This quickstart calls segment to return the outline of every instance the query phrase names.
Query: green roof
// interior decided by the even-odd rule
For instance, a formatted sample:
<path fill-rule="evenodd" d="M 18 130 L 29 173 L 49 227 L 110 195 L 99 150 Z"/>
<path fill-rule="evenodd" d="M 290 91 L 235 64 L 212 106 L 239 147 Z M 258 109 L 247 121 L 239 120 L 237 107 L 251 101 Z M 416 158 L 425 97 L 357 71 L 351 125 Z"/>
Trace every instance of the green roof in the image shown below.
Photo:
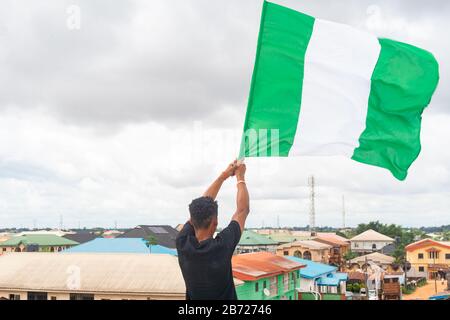
<path fill-rule="evenodd" d="M 247 230 L 243 230 L 245 231 L 243 232 L 240 240 L 239 245 L 250 245 L 248 246 L 255 245 L 277 245 L 278 243 L 271 239 L 263 235 L 261 235 L 255 232 Z"/>
<path fill-rule="evenodd" d="M 53 235 L 44 235 L 35 234 L 29 235 L 16 236 L 9 239 L 1 243 L 0 242 L 0 247 L 11 246 L 17 246 L 21 244 L 27 245 L 36 244 L 40 246 L 60 246 L 73 245 L 77 245 L 80 243 L 59 236 Z"/>
<path fill-rule="evenodd" d="M 270 234 L 265 236 L 273 240 L 278 243 L 288 243 L 296 241 L 301 239 L 298 237 L 296 237 L 290 234 L 282 233 L 273 233 L 275 234 Z"/>

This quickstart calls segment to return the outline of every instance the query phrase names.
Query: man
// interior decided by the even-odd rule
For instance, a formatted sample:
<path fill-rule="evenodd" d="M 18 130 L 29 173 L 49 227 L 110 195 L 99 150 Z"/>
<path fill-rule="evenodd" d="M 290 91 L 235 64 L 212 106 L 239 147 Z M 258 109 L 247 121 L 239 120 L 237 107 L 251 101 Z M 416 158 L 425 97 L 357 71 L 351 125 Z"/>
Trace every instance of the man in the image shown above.
<path fill-rule="evenodd" d="M 240 239 L 249 211 L 249 196 L 245 180 L 246 166 L 235 161 L 218 177 L 200 198 L 193 200 L 189 206 L 190 218 L 178 235 L 176 241 L 179 262 L 186 285 L 186 300 L 236 300 L 237 298 L 233 280 L 231 260 L 234 250 Z M 237 208 L 229 225 L 214 237 L 218 222 L 218 206 L 215 200 L 223 182 L 235 175 L 237 179 Z"/>

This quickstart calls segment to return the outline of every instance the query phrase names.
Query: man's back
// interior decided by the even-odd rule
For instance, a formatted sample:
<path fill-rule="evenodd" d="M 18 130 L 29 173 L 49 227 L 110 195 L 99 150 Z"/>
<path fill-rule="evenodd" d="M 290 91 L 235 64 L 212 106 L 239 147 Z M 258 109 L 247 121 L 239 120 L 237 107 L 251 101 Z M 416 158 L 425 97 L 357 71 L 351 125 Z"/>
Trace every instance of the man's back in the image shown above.
<path fill-rule="evenodd" d="M 199 242 L 195 236 L 195 232 L 192 226 L 188 221 L 178 235 L 176 242 L 179 262 L 186 285 L 186 298 L 190 300 L 219 300 L 236 300 L 237 298 L 233 280 L 231 260 L 234 250 L 239 241 L 241 234 L 239 223 L 235 221 L 231 221 L 229 225 L 215 237 Z"/>

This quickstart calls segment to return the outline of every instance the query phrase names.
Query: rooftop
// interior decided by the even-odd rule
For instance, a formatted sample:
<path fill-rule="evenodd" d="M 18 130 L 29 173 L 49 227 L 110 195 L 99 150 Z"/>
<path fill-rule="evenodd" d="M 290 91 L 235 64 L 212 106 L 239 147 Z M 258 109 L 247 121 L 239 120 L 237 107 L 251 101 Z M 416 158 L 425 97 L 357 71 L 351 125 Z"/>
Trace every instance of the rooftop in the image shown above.
<path fill-rule="evenodd" d="M 156 293 L 168 295 L 185 296 L 185 284 L 176 257 L 170 255 L 150 254 L 126 254 L 110 253 L 100 254 L 78 253 L 69 254 L 51 253 L 11 253 L 0 257 L 0 289 L 41 290 L 64 292 L 79 292 L 126 293 L 147 294 Z M 80 271 L 82 278 L 79 287 L 69 290 L 67 286 L 68 272 L 75 269 Z"/>
<path fill-rule="evenodd" d="M 285 258 L 287 258 L 292 261 L 302 264 L 307 266 L 304 268 L 300 269 L 300 273 L 301 277 L 308 278 L 316 278 L 320 277 L 329 273 L 335 272 L 337 269 L 337 267 L 312 261 L 292 256 L 289 256 Z"/>
<path fill-rule="evenodd" d="M 0 243 L 0 246 L 18 246 L 21 244 L 27 245 L 36 244 L 40 246 L 59 246 L 76 245 L 79 243 L 74 241 L 58 236 L 50 234 L 26 234 L 28 235 L 16 236 L 11 238 L 5 241 Z"/>
<path fill-rule="evenodd" d="M 380 264 L 390 264 L 394 263 L 395 259 L 396 258 L 386 255 L 376 252 L 365 255 L 361 256 L 360 256 L 350 260 L 349 262 L 352 263 L 356 263 L 361 264 L 367 262 L 365 261 L 369 261 Z"/>
<path fill-rule="evenodd" d="M 117 238 L 143 238 L 154 237 L 158 245 L 164 246 L 170 248 L 176 248 L 175 242 L 178 231 L 172 227 L 168 225 L 140 225 L 118 236 Z"/>
<path fill-rule="evenodd" d="M 439 247 L 450 248 L 450 242 L 446 241 L 439 241 L 431 239 L 423 239 L 416 242 L 410 244 L 405 247 L 406 252 L 407 251 L 413 251 L 419 248 L 427 247 L 431 247 L 435 246 Z"/>
<path fill-rule="evenodd" d="M 265 252 L 257 252 L 255 253 L 241 254 L 233 256 L 232 261 L 233 273 L 234 277 L 244 281 L 254 281 L 262 278 L 266 278 L 300 269 L 305 266 L 303 264 L 290 260 L 284 257 L 278 256 L 274 254 Z"/>
<path fill-rule="evenodd" d="M 67 234 L 62 237 L 77 242 L 81 244 L 92 240 L 98 237 L 94 234 L 89 232 L 77 232 L 79 233 Z"/>
<path fill-rule="evenodd" d="M 151 246 L 151 252 L 147 245 L 145 240 L 141 238 L 97 238 L 95 239 L 80 245 L 71 248 L 64 251 L 64 252 L 69 253 L 79 252 L 82 253 L 142 253 L 146 254 L 150 253 L 167 254 L 176 255 L 176 250 L 157 245 Z"/>
<path fill-rule="evenodd" d="M 240 242 L 239 240 L 239 245 L 249 246 L 268 245 L 274 245 L 274 246 L 278 244 L 277 242 L 265 236 L 249 230 L 244 230 L 241 237 Z"/>
<path fill-rule="evenodd" d="M 322 240 L 328 243 L 335 245 L 341 246 L 345 246 L 349 245 L 350 241 L 350 240 L 333 233 L 320 233 L 312 239 L 318 240 Z"/>
<path fill-rule="evenodd" d="M 298 241 L 297 241 L 281 245 L 277 248 L 281 249 L 295 247 L 299 247 L 306 248 L 312 250 L 318 250 L 329 249 L 333 246 L 326 244 L 313 240 L 300 240 Z"/>
<path fill-rule="evenodd" d="M 385 241 L 389 242 L 389 241 L 393 242 L 395 240 L 371 229 L 368 230 L 350 239 L 350 241 Z"/>
<path fill-rule="evenodd" d="M 297 240 L 301 240 L 297 237 L 288 233 L 284 232 L 280 233 L 276 233 L 265 235 L 268 238 L 280 244 L 281 243 L 289 243 Z"/>

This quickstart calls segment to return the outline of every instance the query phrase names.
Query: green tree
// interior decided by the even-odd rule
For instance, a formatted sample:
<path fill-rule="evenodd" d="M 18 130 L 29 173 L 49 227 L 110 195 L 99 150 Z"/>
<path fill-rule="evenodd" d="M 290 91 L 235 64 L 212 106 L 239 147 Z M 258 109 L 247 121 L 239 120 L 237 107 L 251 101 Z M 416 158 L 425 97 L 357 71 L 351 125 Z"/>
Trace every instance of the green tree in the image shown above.
<path fill-rule="evenodd" d="M 149 235 L 149 236 L 145 238 L 146 242 L 146 245 L 149 249 L 151 253 L 151 247 L 158 244 L 157 238 L 152 235 Z"/>

